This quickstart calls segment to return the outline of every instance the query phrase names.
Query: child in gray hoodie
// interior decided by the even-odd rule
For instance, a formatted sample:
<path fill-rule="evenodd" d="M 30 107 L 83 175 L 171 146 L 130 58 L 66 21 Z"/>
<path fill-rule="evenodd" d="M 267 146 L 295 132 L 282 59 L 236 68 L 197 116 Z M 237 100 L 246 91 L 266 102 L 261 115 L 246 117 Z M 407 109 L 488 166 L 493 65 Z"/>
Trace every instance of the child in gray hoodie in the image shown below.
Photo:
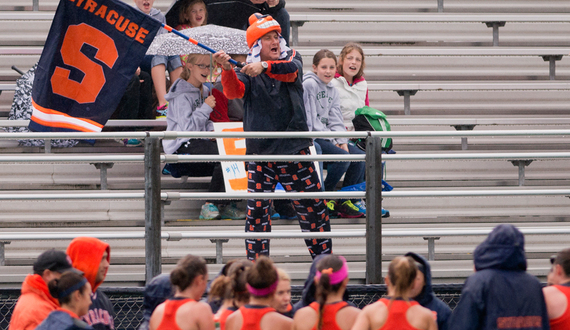
<path fill-rule="evenodd" d="M 306 73 L 303 78 L 303 84 L 304 92 L 303 96 L 307 118 L 308 127 L 310 131 L 336 131 L 341 132 L 346 131 L 343 120 L 338 92 L 331 82 L 336 72 L 336 56 L 330 50 L 322 49 L 316 53 L 313 59 L 313 72 Z M 323 184 L 325 191 L 333 191 L 343 175 L 345 175 L 343 186 L 345 187 L 362 183 L 365 177 L 365 162 L 353 161 L 355 162 L 327 162 L 327 176 Z M 331 139 L 327 138 L 318 138 L 313 141 L 319 154 L 365 154 L 362 150 L 353 145 L 348 143 L 348 139 L 342 138 Z M 357 207 L 349 199 L 336 206 L 336 202 L 331 200 L 327 204 L 330 214 L 338 213 L 339 217 L 356 218 L 365 216 L 365 206 Z M 321 161 L 321 171 L 323 166 Z"/>
<path fill-rule="evenodd" d="M 216 104 L 215 96 L 209 94 L 209 89 L 202 84 L 206 82 L 207 77 L 210 72 L 210 61 L 208 55 L 201 55 L 193 54 L 184 57 L 185 61 L 180 78 L 176 80 L 165 97 L 169 103 L 167 114 L 167 131 L 213 131 L 213 123 L 209 118 Z M 164 167 L 173 177 L 190 176 L 212 176 L 209 189 L 210 192 L 224 192 L 225 188 L 221 166 L 219 162 L 214 165 L 207 163 L 184 163 L 168 164 Z M 213 154 L 219 154 L 216 142 L 209 139 L 199 139 L 179 138 L 174 140 L 162 140 L 163 147 L 165 154 L 192 154 L 196 155 Z M 221 218 L 230 219 L 245 219 L 245 214 L 237 210 L 234 204 L 224 205 L 222 212 L 211 202 L 206 202 L 201 209 L 200 219 L 208 220 Z"/>

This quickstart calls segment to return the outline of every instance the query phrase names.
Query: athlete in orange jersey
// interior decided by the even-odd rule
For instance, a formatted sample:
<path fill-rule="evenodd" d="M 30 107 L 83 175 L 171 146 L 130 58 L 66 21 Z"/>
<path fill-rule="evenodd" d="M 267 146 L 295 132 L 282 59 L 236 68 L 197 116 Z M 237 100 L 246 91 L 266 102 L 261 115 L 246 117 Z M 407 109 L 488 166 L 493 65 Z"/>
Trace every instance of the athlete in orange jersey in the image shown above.
<path fill-rule="evenodd" d="M 317 265 L 317 271 L 315 275 L 316 291 L 316 301 L 296 312 L 294 317 L 293 330 L 349 330 L 354 324 L 357 317 L 360 312 L 358 308 L 351 306 L 342 299 L 348 282 L 348 266 L 345 258 L 334 255 L 328 255 L 320 260 Z"/>
<path fill-rule="evenodd" d="M 547 280 L 551 286 L 543 288 L 543 291 L 547 308 L 550 325 L 551 330 L 565 330 L 570 329 L 570 249 L 564 249 L 551 259 L 552 267 L 548 275 Z"/>
<path fill-rule="evenodd" d="M 381 299 L 375 303 L 365 307 L 358 317 L 352 329 L 353 330 L 437 330 L 437 325 L 431 311 L 419 305 L 417 302 L 409 300 L 410 294 L 415 282 L 417 267 L 414 260 L 410 257 L 398 256 L 389 264 L 388 275 L 385 279 L 388 290 L 388 299 Z"/>
<path fill-rule="evenodd" d="M 188 255 L 179 261 L 175 269 L 171 272 L 170 277 L 171 282 L 176 290 L 174 297 L 168 300 L 157 307 L 150 318 L 149 330 L 214 330 L 213 314 L 209 305 L 203 302 L 198 302 L 205 291 L 207 283 L 208 276 L 205 259 L 192 255 Z"/>
<path fill-rule="evenodd" d="M 270 305 L 274 298 L 275 291 L 278 284 L 278 274 L 271 260 L 267 257 L 261 256 L 247 273 L 246 277 L 247 283 L 247 288 L 250 294 L 250 299 L 249 304 L 242 306 L 239 310 L 228 317 L 225 327 L 226 330 L 291 330 L 292 320 L 280 314 L 273 308 Z"/>
<path fill-rule="evenodd" d="M 224 330 L 227 319 L 231 314 L 249 302 L 250 296 L 246 286 L 246 279 L 247 271 L 253 266 L 252 262 L 246 259 L 237 259 L 229 262 L 226 266 L 228 270 L 225 276 L 222 274 L 215 279 L 211 285 L 208 297 L 209 301 L 217 300 L 221 300 L 222 304 L 214 316 L 214 320 L 217 329 Z"/>

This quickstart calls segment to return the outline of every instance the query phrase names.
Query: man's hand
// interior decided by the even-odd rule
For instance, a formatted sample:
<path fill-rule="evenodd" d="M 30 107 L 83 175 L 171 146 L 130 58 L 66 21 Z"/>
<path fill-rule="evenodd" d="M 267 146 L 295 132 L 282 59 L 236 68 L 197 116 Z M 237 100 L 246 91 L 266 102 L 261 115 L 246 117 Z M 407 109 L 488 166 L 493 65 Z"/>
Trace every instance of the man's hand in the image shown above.
<path fill-rule="evenodd" d="M 231 59 L 230 55 L 227 54 L 222 50 L 214 54 L 213 57 L 214 60 L 221 65 L 224 70 L 230 70 L 233 68 L 232 67 L 229 61 Z"/>
<path fill-rule="evenodd" d="M 255 77 L 262 73 L 263 71 L 263 67 L 260 61 L 255 63 L 251 63 L 244 66 L 241 70 L 241 72 L 251 77 Z"/>

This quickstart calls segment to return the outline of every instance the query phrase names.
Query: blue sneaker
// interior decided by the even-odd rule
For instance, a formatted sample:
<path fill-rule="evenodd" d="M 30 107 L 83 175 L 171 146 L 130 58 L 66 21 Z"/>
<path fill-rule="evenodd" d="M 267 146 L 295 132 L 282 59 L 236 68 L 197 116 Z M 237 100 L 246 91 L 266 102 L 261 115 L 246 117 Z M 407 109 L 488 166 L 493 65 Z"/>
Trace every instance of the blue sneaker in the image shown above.
<path fill-rule="evenodd" d="M 384 209 L 382 209 L 382 218 L 386 218 L 390 217 L 390 212 L 388 210 Z"/>
<path fill-rule="evenodd" d="M 359 202 L 354 203 L 354 207 L 355 205 L 359 210 L 361 212 L 365 215 L 366 215 L 366 205 L 365 201 L 361 199 L 361 200 L 357 201 Z"/>
<path fill-rule="evenodd" d="M 218 209 L 214 204 L 210 203 L 206 203 L 202 206 L 201 211 L 201 215 L 200 213 L 199 219 L 204 220 L 214 220 L 219 219 L 221 218 L 220 213 Z"/>
<path fill-rule="evenodd" d="M 132 138 L 133 139 L 128 139 L 125 144 L 128 147 L 135 147 L 140 146 L 144 143 L 142 141 L 138 139 Z"/>

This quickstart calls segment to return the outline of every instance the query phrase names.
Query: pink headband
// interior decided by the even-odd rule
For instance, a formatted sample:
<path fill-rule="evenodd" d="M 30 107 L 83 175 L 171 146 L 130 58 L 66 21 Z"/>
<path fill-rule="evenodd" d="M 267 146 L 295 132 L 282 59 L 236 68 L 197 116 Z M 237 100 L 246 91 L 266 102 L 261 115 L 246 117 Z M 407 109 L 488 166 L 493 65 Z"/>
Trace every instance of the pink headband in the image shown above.
<path fill-rule="evenodd" d="M 319 280 L 322 274 L 324 273 L 328 274 L 329 278 L 330 284 L 333 285 L 340 283 L 345 279 L 348 277 L 348 268 L 346 260 L 343 256 L 338 257 L 343 261 L 343 265 L 340 269 L 335 272 L 332 271 L 332 268 L 326 269 L 322 271 L 317 271 L 315 275 L 315 280 Z"/>
<path fill-rule="evenodd" d="M 266 296 L 274 292 L 277 288 L 279 280 L 277 279 L 273 284 L 266 288 L 260 289 L 255 288 L 246 283 L 247 288 L 250 293 L 251 294 L 255 296 L 261 297 Z"/>

